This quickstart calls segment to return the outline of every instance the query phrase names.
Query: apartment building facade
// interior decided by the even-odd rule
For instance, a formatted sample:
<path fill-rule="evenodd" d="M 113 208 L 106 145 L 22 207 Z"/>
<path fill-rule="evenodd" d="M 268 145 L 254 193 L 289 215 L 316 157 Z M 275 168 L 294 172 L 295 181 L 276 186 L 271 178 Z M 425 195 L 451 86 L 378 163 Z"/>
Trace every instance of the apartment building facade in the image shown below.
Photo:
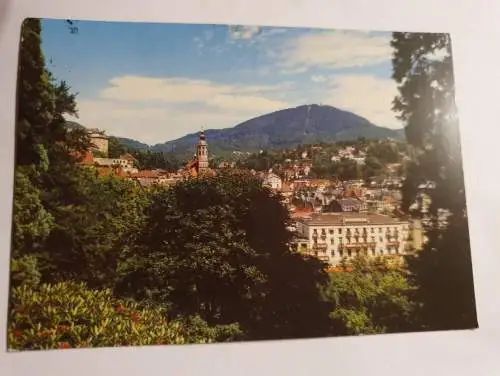
<path fill-rule="evenodd" d="M 298 239 L 296 244 L 299 251 L 316 256 L 332 266 L 337 266 L 344 258 L 349 259 L 358 256 L 376 257 L 381 256 L 401 256 L 405 254 L 410 244 L 410 222 L 383 215 L 370 213 L 352 213 L 314 213 L 305 218 L 298 218 L 296 224 Z"/>

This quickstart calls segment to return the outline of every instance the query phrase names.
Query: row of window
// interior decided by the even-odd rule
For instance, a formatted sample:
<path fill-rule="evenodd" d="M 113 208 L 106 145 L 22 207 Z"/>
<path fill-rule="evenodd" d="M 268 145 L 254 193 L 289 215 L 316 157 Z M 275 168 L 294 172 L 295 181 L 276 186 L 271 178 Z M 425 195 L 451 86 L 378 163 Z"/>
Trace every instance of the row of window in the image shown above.
<path fill-rule="evenodd" d="M 359 233 L 360 229 L 358 228 L 350 229 L 352 228 L 347 228 L 345 233 Z M 327 229 L 324 228 L 320 230 L 322 235 L 326 235 L 326 233 Z M 335 232 L 334 229 L 329 229 L 328 232 L 330 235 L 334 235 Z M 338 228 L 337 230 L 338 234 L 342 234 L 343 232 L 343 228 Z M 395 226 L 392 228 L 393 232 L 398 232 L 398 228 L 399 227 Z M 318 233 L 318 229 L 314 228 L 316 229 L 313 229 L 313 235 L 317 235 Z M 365 226 L 361 231 L 363 233 L 368 233 L 367 229 Z M 375 229 L 376 228 L 372 227 L 370 229 L 370 233 L 375 233 Z M 378 233 L 382 233 L 383 229 L 384 228 L 380 227 L 378 229 Z M 389 232 L 391 231 L 391 227 L 386 227 L 386 231 Z M 402 226 L 402 230 L 407 230 L 407 226 Z"/>
<path fill-rule="evenodd" d="M 355 237 L 356 242 L 351 242 L 351 238 L 350 236 L 346 236 L 347 241 L 346 244 L 355 243 L 359 243 L 368 242 L 368 239 L 365 237 L 363 237 L 362 241 L 359 241 L 359 237 Z M 372 235 L 371 240 L 372 243 L 376 243 L 376 237 Z M 384 240 L 382 236 L 381 235 L 378 239 L 378 240 L 381 244 Z M 339 236 L 338 241 L 339 239 L 339 244 L 343 244 L 343 238 Z M 330 238 L 330 244 L 333 245 L 335 244 L 334 239 L 335 238 Z M 314 244 L 318 244 L 318 240 L 315 238 L 313 238 L 313 242 Z M 392 238 L 396 240 L 394 241 L 399 241 L 399 237 L 396 234 L 396 236 Z M 389 237 L 386 238 L 389 239 Z"/>
<path fill-rule="evenodd" d="M 342 250 L 336 251 L 332 250 L 330 253 L 332 258 L 333 257 L 337 256 L 341 258 L 344 257 L 354 257 L 363 255 L 366 256 L 372 255 L 370 256 L 383 255 L 396 255 L 400 253 L 398 248 L 390 249 L 392 248 L 383 249 L 379 249 L 378 253 L 373 248 L 368 251 L 367 249 L 361 250 Z M 320 252 L 324 255 L 326 255 L 326 250 Z"/>

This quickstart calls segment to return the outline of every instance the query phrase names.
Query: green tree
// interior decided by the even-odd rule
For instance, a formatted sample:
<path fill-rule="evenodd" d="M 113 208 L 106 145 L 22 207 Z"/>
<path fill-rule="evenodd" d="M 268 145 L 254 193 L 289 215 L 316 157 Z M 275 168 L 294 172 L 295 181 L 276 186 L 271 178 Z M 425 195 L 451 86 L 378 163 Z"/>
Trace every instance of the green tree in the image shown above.
<path fill-rule="evenodd" d="M 342 159 L 339 163 L 335 165 L 335 169 L 336 173 L 335 174 L 339 179 L 344 181 L 348 180 L 361 179 L 361 169 L 359 165 L 355 161 L 348 159 Z"/>
<path fill-rule="evenodd" d="M 218 327 L 210 327 L 197 316 L 185 319 L 169 320 L 162 309 L 154 306 L 143 306 L 131 301 L 116 299 L 109 290 L 99 290 L 89 289 L 85 284 L 73 282 L 64 282 L 56 284 L 43 284 L 37 287 L 26 285 L 15 287 L 12 292 L 12 306 L 9 314 L 8 347 L 12 349 L 54 349 L 138 345 L 198 343 L 206 343 L 236 339 L 239 333 L 237 325 Z"/>
<path fill-rule="evenodd" d="M 401 157 L 399 153 L 399 149 L 397 143 L 392 141 L 379 141 L 377 142 L 372 142 L 367 149 L 367 155 L 375 158 L 379 160 L 382 164 L 392 163 L 396 163 L 400 161 Z"/>
<path fill-rule="evenodd" d="M 214 177 L 206 177 L 178 183 L 169 189 L 159 188 L 152 195 L 145 226 L 139 236 L 137 244 L 120 263 L 122 278 L 116 289 L 119 294 L 142 300 L 152 300 L 169 308 L 173 315 L 190 315 L 197 313 L 210 324 L 240 323 L 248 339 L 301 337 L 325 335 L 324 325 L 328 317 L 319 298 L 318 285 L 325 282 L 324 266 L 317 260 L 304 258 L 290 251 L 288 244 L 293 235 L 287 231 L 288 215 L 279 198 L 261 185 L 260 181 L 245 173 L 226 171 Z"/>
<path fill-rule="evenodd" d="M 11 289 L 24 284 L 35 287 L 39 284 L 41 278 L 41 274 L 38 269 L 38 261 L 36 255 L 31 255 L 15 256 L 11 259 L 11 268 L 10 285 Z"/>
<path fill-rule="evenodd" d="M 77 128 L 68 128 L 64 118 L 65 114 L 76 114 L 75 97 L 69 91 L 69 87 L 63 82 L 57 83 L 45 66 L 45 62 L 40 47 L 40 34 L 41 30 L 40 19 L 27 19 L 22 26 L 19 60 L 18 95 L 18 103 L 16 125 L 16 157 L 13 217 L 12 252 L 14 257 L 32 254 L 38 257 L 44 251 L 45 243 L 55 226 L 54 214 L 47 202 L 50 198 L 61 194 L 75 167 L 75 160 L 73 153 L 86 149 L 89 145 L 89 140 L 84 130 Z"/>
<path fill-rule="evenodd" d="M 54 217 L 43 207 L 40 191 L 34 183 L 35 179 L 31 176 L 35 173 L 32 168 L 19 168 L 15 172 L 14 189 L 13 221 L 12 219 L 13 229 L 12 250 L 13 256 L 24 255 L 35 252 L 42 246 L 54 225 Z"/>
<path fill-rule="evenodd" d="M 40 19 L 28 19 L 24 21 L 21 33 L 21 39 L 19 59 L 18 94 L 18 103 L 16 123 L 16 165 L 38 165 L 42 157 L 40 153 L 40 146 L 44 146 L 50 158 L 60 152 L 67 152 L 67 149 L 80 150 L 88 146 L 88 139 L 83 138 L 80 129 L 69 134 L 64 117 L 65 114 L 73 115 L 77 114 L 74 95 L 70 93 L 70 89 L 64 81 L 58 83 L 45 66 L 45 61 L 41 49 L 41 39 L 40 34 L 41 30 Z"/>
<path fill-rule="evenodd" d="M 252 169 L 258 171 L 267 171 L 275 166 L 274 165 L 280 161 L 279 157 L 273 153 L 264 150 L 264 151 L 257 153 L 252 154 L 242 161 L 238 161 L 238 167 L 242 167 L 248 169 Z"/>
<path fill-rule="evenodd" d="M 427 192 L 431 202 L 426 229 L 426 234 L 429 239 L 422 252 L 408 261 L 418 288 L 417 298 L 422 304 L 421 316 L 423 329 L 446 329 L 469 328 L 477 326 L 471 259 L 461 152 L 454 95 L 455 86 L 453 72 L 450 36 L 446 34 L 394 33 L 392 41 L 393 53 L 393 77 L 398 84 L 399 93 L 394 102 L 394 109 L 405 125 L 406 137 L 410 145 L 412 163 L 408 166 L 407 177 L 403 189 L 405 209 L 418 200 L 419 194 L 418 184 L 429 182 L 434 183 L 435 187 Z M 439 210 L 445 210 L 451 215 L 445 224 L 440 219 Z"/>
<path fill-rule="evenodd" d="M 332 304 L 331 318 L 335 328 L 335 334 L 345 335 L 362 334 L 389 333 L 407 331 L 412 328 L 412 315 L 414 308 L 411 298 L 414 290 L 404 272 L 396 267 L 392 267 L 381 259 L 371 260 L 360 257 L 343 266 L 345 271 L 330 273 L 330 282 L 323 290 L 323 298 Z"/>
<path fill-rule="evenodd" d="M 363 167 L 363 178 L 366 182 L 367 181 L 371 180 L 371 178 L 380 176 L 385 172 L 385 168 L 381 162 L 376 158 L 372 156 L 367 156 L 365 160 L 365 163 Z"/>
<path fill-rule="evenodd" d="M 95 288 L 110 287 L 114 284 L 117 261 L 120 254 L 134 242 L 135 233 L 141 228 L 143 221 L 143 210 L 146 203 L 145 193 L 132 183 L 113 176 L 98 176 L 91 170 L 77 168 L 73 173 L 74 183 L 66 187 L 59 197 L 53 196 L 47 203 L 55 220 L 55 225 L 46 241 L 45 246 L 43 270 L 46 281 L 58 281 L 72 279 L 83 281 Z"/>
<path fill-rule="evenodd" d="M 110 137 L 108 141 L 108 154 L 109 158 L 118 158 L 126 153 L 132 153 L 136 150 L 130 150 L 132 149 L 128 148 L 122 144 L 120 142 L 116 137 Z"/>

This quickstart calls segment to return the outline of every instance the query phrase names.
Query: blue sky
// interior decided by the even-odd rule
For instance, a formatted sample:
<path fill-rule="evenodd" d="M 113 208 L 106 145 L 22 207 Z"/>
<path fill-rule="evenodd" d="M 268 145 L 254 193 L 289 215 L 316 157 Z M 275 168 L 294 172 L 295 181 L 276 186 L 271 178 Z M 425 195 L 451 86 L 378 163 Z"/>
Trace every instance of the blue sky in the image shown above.
<path fill-rule="evenodd" d="M 311 103 L 327 104 L 355 112 L 378 125 L 393 128 L 401 127 L 389 107 L 397 89 L 391 77 L 391 62 L 390 33 L 217 25 L 161 24 L 75 21 L 79 34 L 71 34 L 65 20 L 44 20 L 42 24 L 42 46 L 48 66 L 58 79 L 66 80 L 74 91 L 78 93 L 79 122 L 86 126 L 100 128 L 114 135 L 132 138 L 152 144 L 177 138 L 200 129 L 231 127 L 250 118 L 281 109 Z"/>

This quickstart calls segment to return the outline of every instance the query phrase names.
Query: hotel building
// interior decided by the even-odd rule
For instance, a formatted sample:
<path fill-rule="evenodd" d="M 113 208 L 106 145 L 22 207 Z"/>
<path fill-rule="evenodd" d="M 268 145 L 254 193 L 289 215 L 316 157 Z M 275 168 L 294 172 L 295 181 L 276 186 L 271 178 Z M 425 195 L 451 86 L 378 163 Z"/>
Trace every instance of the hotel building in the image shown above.
<path fill-rule="evenodd" d="M 345 258 L 349 259 L 358 256 L 376 257 L 381 256 L 400 256 L 405 254 L 410 244 L 410 222 L 379 214 L 365 213 L 344 212 L 342 213 L 314 213 L 307 217 L 297 219 L 296 228 L 298 235 L 296 242 L 297 248 L 300 252 L 315 256 L 328 263 L 332 266 L 336 266 Z"/>

